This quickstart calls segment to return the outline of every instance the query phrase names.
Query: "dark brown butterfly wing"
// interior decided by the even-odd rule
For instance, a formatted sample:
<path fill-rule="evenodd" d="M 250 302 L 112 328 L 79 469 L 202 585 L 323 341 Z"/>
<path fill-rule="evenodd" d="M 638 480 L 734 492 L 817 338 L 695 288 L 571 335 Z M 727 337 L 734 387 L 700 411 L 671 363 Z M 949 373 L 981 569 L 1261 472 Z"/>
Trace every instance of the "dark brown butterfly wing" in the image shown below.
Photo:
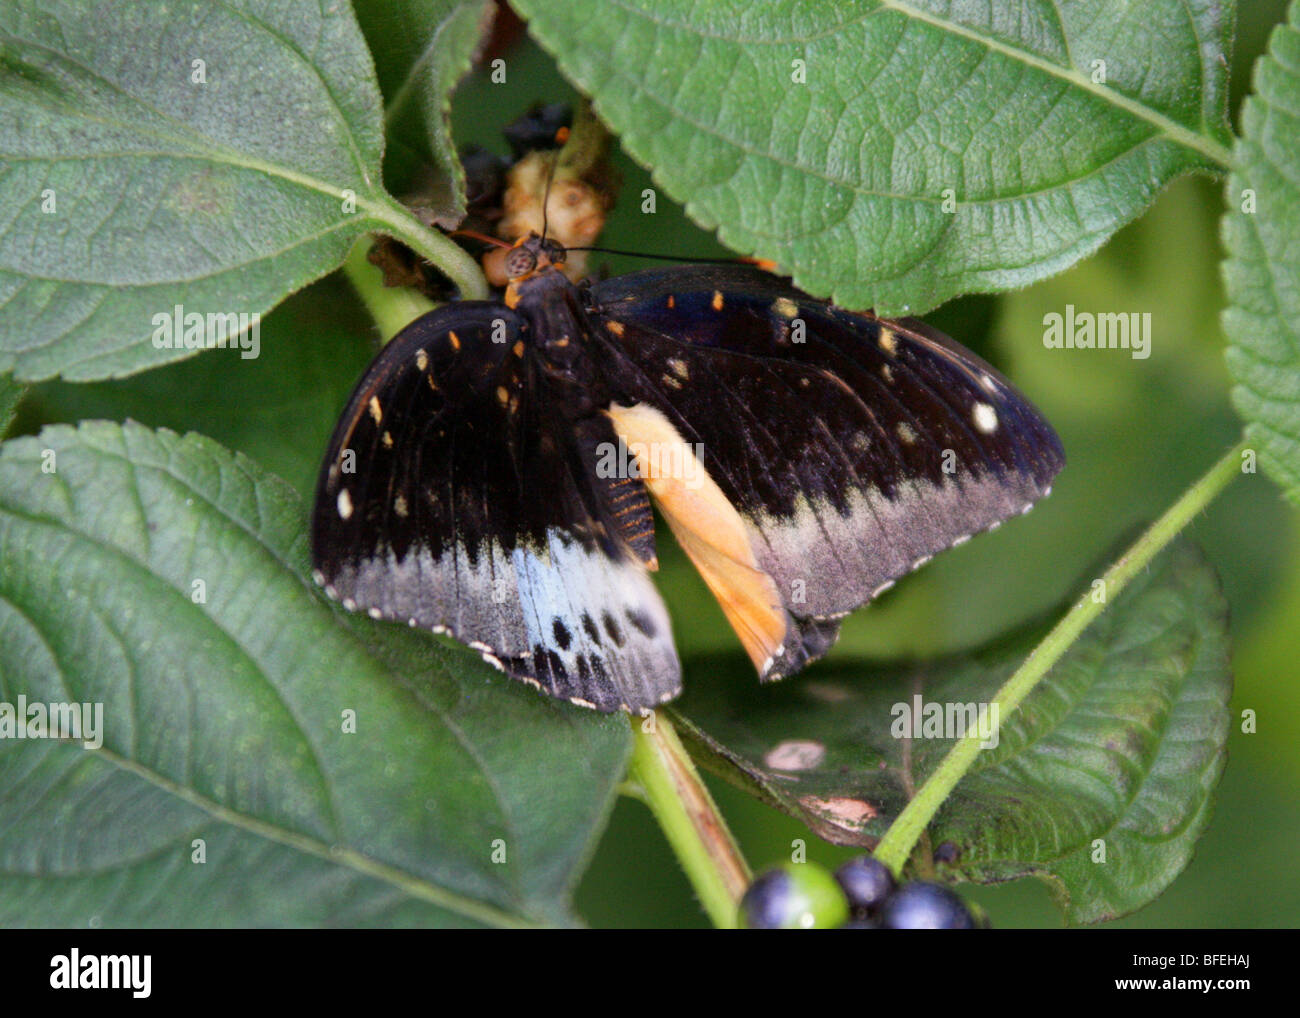
<path fill-rule="evenodd" d="M 786 675 L 825 650 L 836 637 L 838 619 L 941 551 L 1026 510 L 1047 493 L 1064 460 L 1059 440 L 1039 412 L 993 368 L 954 342 L 915 321 L 886 321 L 845 311 L 806 296 L 767 272 L 740 266 L 641 272 L 600 283 L 589 293 L 589 313 L 604 352 L 604 372 L 618 404 L 653 408 L 661 422 L 637 415 L 629 430 L 663 437 L 663 424 L 696 449 L 707 474 L 737 513 L 752 557 L 736 575 L 736 543 L 721 551 L 707 546 L 720 527 L 714 508 L 678 489 L 680 506 L 665 513 L 727 609 L 727 596 L 742 602 L 729 615 L 744 639 L 754 605 L 770 602 L 773 592 L 753 593 L 754 571 L 770 579 L 785 616 L 782 638 L 755 641 L 767 654 L 751 651 L 765 679 Z M 765 629 L 775 634 L 778 624 L 768 617 Z"/>
<path fill-rule="evenodd" d="M 603 498 L 591 468 L 591 445 L 615 440 L 612 431 L 593 433 L 603 420 L 575 425 L 556 411 L 522 336 L 523 322 L 503 305 L 466 302 L 429 313 L 408 327 L 381 352 L 355 391 L 338 424 L 320 473 L 312 529 L 312 553 L 318 581 L 349 608 L 450 634 L 511 675 L 559 696 L 603 710 L 655 706 L 680 690 L 680 672 L 666 611 L 641 563 L 607 533 Z"/>

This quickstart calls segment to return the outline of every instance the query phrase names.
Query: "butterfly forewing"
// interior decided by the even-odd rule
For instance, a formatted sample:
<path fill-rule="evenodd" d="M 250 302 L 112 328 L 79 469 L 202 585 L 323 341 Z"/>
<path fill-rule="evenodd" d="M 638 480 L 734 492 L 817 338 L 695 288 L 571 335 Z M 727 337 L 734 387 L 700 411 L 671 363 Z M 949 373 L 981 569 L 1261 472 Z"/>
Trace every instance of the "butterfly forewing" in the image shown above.
<path fill-rule="evenodd" d="M 408 327 L 383 350 L 355 391 L 332 439 L 319 479 L 312 533 L 313 558 L 319 581 L 348 607 L 456 636 L 506 672 L 556 695 L 604 710 L 652 707 L 679 691 L 680 672 L 665 608 L 641 564 L 603 519 L 607 502 L 591 466 L 592 446 L 617 439 L 603 418 L 576 424 L 560 414 L 525 342 L 525 322 L 502 305 L 466 302 L 430 313 Z"/>

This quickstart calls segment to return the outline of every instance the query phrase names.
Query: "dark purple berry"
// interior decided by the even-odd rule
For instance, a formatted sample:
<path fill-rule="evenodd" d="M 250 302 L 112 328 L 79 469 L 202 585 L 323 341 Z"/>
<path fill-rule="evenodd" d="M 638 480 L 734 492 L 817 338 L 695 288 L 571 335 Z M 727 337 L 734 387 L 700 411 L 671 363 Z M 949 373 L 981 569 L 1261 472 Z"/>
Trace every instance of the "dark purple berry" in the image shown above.
<path fill-rule="evenodd" d="M 863 856 L 845 862 L 835 871 L 834 876 L 848 900 L 850 908 L 857 917 L 874 914 L 897 886 L 889 867 L 869 856 Z"/>
<path fill-rule="evenodd" d="M 958 895 L 943 885 L 918 881 L 902 886 L 889 897 L 880 910 L 879 919 L 882 929 L 976 929 L 977 925 L 972 913 Z"/>
<path fill-rule="evenodd" d="M 791 864 L 765 872 L 755 879 L 742 898 L 739 910 L 740 926 L 753 929 L 803 929 L 840 927 L 849 917 L 848 906 L 843 894 L 829 873 L 815 864 Z"/>
<path fill-rule="evenodd" d="M 747 889 L 740 903 L 741 926 L 752 929 L 779 929 L 783 927 L 792 893 L 790 874 L 784 870 L 773 870 L 758 876 Z"/>

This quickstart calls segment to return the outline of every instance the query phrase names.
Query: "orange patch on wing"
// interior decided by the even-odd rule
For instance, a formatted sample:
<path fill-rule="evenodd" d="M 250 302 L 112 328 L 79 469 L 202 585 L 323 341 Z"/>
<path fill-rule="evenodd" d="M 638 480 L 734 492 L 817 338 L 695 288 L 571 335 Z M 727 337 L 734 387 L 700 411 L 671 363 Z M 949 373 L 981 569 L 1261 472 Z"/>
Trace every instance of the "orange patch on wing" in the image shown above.
<path fill-rule="evenodd" d="M 628 408 L 613 403 L 607 411 L 615 429 L 635 455 L 645 485 L 676 538 L 711 590 L 760 674 L 780 651 L 787 637 L 786 614 L 773 578 L 758 566 L 741 517 L 672 424 L 658 410 L 641 403 Z M 669 460 L 689 468 L 664 474 L 645 461 L 643 451 L 657 448 L 662 463 L 666 449 L 674 451 Z"/>

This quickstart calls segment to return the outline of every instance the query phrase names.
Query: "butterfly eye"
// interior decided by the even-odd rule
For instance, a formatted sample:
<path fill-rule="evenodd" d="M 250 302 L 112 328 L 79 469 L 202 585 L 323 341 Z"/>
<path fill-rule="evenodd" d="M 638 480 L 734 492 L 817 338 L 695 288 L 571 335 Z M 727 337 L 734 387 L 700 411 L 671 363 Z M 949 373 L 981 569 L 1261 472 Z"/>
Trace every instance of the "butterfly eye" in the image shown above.
<path fill-rule="evenodd" d="M 506 258 L 505 269 L 509 278 L 518 278 L 526 275 L 536 269 L 537 259 L 533 251 L 525 247 L 516 247 L 510 251 Z"/>
<path fill-rule="evenodd" d="M 548 240 L 544 242 L 544 247 L 549 260 L 553 264 L 557 265 L 565 262 L 567 255 L 567 251 L 562 245 L 557 242 Z"/>

